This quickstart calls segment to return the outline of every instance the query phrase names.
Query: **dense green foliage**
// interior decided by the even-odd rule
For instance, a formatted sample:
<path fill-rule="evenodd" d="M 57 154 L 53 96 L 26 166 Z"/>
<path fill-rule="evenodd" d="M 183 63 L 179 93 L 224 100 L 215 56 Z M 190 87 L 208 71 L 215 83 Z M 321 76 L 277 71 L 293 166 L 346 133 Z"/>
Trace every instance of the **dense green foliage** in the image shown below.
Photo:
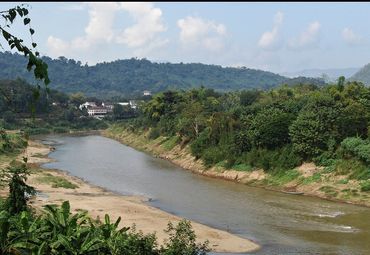
<path fill-rule="evenodd" d="M 178 137 L 177 141 L 182 145 L 189 144 L 192 154 L 197 158 L 201 158 L 207 167 L 219 164 L 229 168 L 250 170 L 256 168 L 260 168 L 275 174 L 280 174 L 299 165 L 304 161 L 313 161 L 320 165 L 331 166 L 339 172 L 350 159 L 354 168 L 347 168 L 351 178 L 364 180 L 370 178 L 370 143 L 368 139 L 368 132 L 370 120 L 370 89 L 358 82 L 346 82 L 342 77 L 337 84 L 333 84 L 323 87 L 305 84 L 290 86 L 285 85 L 268 91 L 261 91 L 255 90 L 236 92 L 220 93 L 211 89 L 203 88 L 186 91 L 167 91 L 153 96 L 153 98 L 142 106 L 142 113 L 139 118 L 128 122 L 130 129 L 136 131 L 150 129 L 149 138 L 154 139 L 160 136 Z"/>
<path fill-rule="evenodd" d="M 80 130 L 103 129 L 108 126 L 104 121 L 86 117 L 87 113 L 78 108 L 79 104 L 89 99 L 80 94 L 73 94 L 69 96 L 55 90 L 49 90 L 48 94 L 46 90 L 40 89 L 38 99 L 33 96 L 32 91 L 39 91 L 36 87 L 30 85 L 23 80 L 0 80 L 0 117 L 2 117 L 2 121 L 0 121 L 0 127 L 8 129 L 22 129 L 31 135 L 51 132 L 60 133 L 68 132 L 70 130 Z"/>
<path fill-rule="evenodd" d="M 220 66 L 200 64 L 196 63 L 188 64 L 154 63 L 144 59 L 133 59 L 119 60 L 107 63 L 105 62 L 92 66 L 82 65 L 81 62 L 63 57 L 56 59 L 52 59 L 48 57 L 41 58 L 48 66 L 48 72 L 51 80 L 50 87 L 60 91 L 69 93 L 82 92 L 87 95 L 92 96 L 104 96 L 108 98 L 113 96 L 124 95 L 129 97 L 142 95 L 144 90 L 150 90 L 154 92 L 164 91 L 168 89 L 188 89 L 202 85 L 220 91 L 226 91 L 251 88 L 261 88 L 265 89 L 277 86 L 283 83 L 299 82 L 323 84 L 323 81 L 317 79 L 305 78 L 291 79 L 269 72 L 244 68 L 224 68 Z M 18 77 L 26 79 L 29 82 L 33 82 L 33 76 L 24 70 L 25 60 L 22 56 L 6 52 L 0 54 L 0 79 L 14 79 Z"/>
<path fill-rule="evenodd" d="M 208 250 L 208 243 L 196 244 L 195 235 L 189 222 L 185 220 L 181 221 L 175 228 L 171 223 L 167 229 L 171 239 L 163 245 L 158 247 L 155 234 L 149 234 L 145 235 L 140 231 L 126 227 L 118 228 L 121 218 L 118 218 L 115 222 L 111 222 L 109 215 L 105 215 L 104 222 L 93 220 L 89 217 L 86 212 L 71 213 L 69 202 L 65 201 L 60 207 L 53 205 L 49 205 L 45 206 L 45 211 L 40 215 L 36 215 L 29 211 L 23 211 L 17 214 L 12 214 L 5 210 L 0 211 L 0 254 L 62 254 L 69 255 L 86 254 L 93 255 L 95 254 L 130 255 L 204 255 Z"/>
<path fill-rule="evenodd" d="M 29 170 L 27 168 L 25 163 L 20 163 L 13 161 L 4 173 L 1 179 L 2 182 L 8 183 L 9 187 L 9 195 L 5 203 L 4 207 L 6 211 L 13 215 L 18 214 L 23 211 L 27 211 L 27 202 L 31 195 L 35 195 L 35 189 L 32 187 L 26 184 L 27 178 L 30 174 Z"/>

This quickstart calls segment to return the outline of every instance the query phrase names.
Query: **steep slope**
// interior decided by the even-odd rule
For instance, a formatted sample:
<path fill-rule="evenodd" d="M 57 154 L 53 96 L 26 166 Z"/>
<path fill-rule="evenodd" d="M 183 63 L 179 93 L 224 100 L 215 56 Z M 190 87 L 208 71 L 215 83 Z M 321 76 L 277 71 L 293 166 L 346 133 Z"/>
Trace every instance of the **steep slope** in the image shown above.
<path fill-rule="evenodd" d="M 369 85 L 370 85 L 370 63 L 363 67 L 350 78 L 350 80 L 363 82 L 364 84 Z"/>

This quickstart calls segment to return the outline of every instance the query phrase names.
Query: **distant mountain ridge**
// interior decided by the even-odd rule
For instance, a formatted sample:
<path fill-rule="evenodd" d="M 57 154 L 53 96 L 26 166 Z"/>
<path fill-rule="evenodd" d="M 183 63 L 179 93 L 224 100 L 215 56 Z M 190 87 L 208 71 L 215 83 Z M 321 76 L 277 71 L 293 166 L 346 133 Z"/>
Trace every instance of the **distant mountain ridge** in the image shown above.
<path fill-rule="evenodd" d="M 136 59 L 134 58 L 110 62 L 99 63 L 93 66 L 81 65 L 81 62 L 63 57 L 56 59 L 52 59 L 48 57 L 43 57 L 43 59 L 48 65 L 49 76 L 51 80 L 50 87 L 67 93 L 82 92 L 86 95 L 91 96 L 107 97 L 121 95 L 126 96 L 139 95 L 145 90 L 149 90 L 154 93 L 170 89 L 186 89 L 203 86 L 220 91 L 226 91 L 255 88 L 268 89 L 286 83 L 313 83 L 319 85 L 324 85 L 323 80 L 303 77 L 292 79 L 270 72 L 246 68 L 221 67 L 221 66 L 196 63 L 187 64 L 179 63 L 174 64 L 170 63 L 155 63 L 145 59 Z M 8 52 L 0 53 L 0 79 L 14 79 L 18 77 L 25 79 L 29 82 L 33 82 L 33 77 L 31 73 L 26 70 L 27 59 L 21 55 Z"/>
<path fill-rule="evenodd" d="M 358 71 L 361 69 L 356 67 L 352 67 L 350 68 L 340 68 L 320 69 L 307 69 L 299 71 L 293 72 L 287 72 L 281 73 L 281 75 L 286 76 L 292 78 L 300 76 L 316 78 L 319 77 L 321 78 L 323 74 L 325 74 L 329 77 L 330 81 L 335 81 L 338 77 L 343 76 L 347 78 L 351 77 L 353 75 Z"/>
<path fill-rule="evenodd" d="M 350 80 L 354 81 L 358 81 L 362 82 L 367 85 L 370 85 L 370 63 L 363 67 L 351 77 L 350 76 Z"/>

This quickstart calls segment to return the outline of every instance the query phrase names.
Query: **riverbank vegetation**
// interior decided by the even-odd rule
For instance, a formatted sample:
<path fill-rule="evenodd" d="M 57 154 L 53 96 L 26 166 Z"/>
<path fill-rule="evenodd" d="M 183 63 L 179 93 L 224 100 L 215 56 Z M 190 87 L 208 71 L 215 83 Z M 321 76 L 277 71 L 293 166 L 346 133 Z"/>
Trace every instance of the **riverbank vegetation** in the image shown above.
<path fill-rule="evenodd" d="M 155 95 L 151 100 L 142 106 L 142 112 L 139 117 L 122 123 L 123 129 L 138 134 L 147 134 L 147 138 L 153 141 L 162 137 L 162 143 L 168 148 L 178 145 L 182 147 L 187 146 L 194 157 L 201 160 L 206 167 L 220 166 L 226 169 L 248 172 L 262 168 L 270 177 L 264 180 L 264 185 L 280 185 L 291 184 L 298 185 L 321 184 L 329 180 L 338 182 L 334 185 L 344 189 L 326 193 L 333 197 L 358 195 L 360 191 L 367 192 L 370 175 L 370 144 L 369 140 L 370 100 L 370 89 L 362 84 L 355 82 L 345 82 L 342 77 L 338 83 L 320 87 L 313 85 L 301 84 L 293 86 L 283 86 L 267 91 L 252 90 L 224 93 L 218 93 L 211 89 L 202 88 L 185 91 L 169 91 Z M 316 165 L 315 171 L 308 175 L 302 175 L 301 164 L 312 162 Z M 120 124 L 109 129 L 113 132 Z M 368 195 L 364 193 L 362 199 L 366 199 Z M 353 190 L 347 191 L 351 185 Z"/>
<path fill-rule="evenodd" d="M 72 213 L 69 202 L 65 201 L 59 206 L 52 204 L 46 205 L 42 211 L 37 211 L 28 205 L 31 197 L 35 194 L 36 190 L 27 184 L 27 179 L 31 172 L 25 158 L 20 162 L 15 161 L 19 154 L 27 145 L 27 140 L 24 134 L 3 132 L 1 138 L 2 150 L 0 155 L 10 155 L 7 162 L 2 162 L 3 167 L 0 180 L 1 190 L 8 188 L 7 197 L 0 198 L 0 254 L 128 254 L 169 255 L 186 254 L 203 255 L 209 251 L 208 243 L 197 243 L 195 234 L 189 221 L 183 220 L 176 226 L 169 223 L 166 231 L 170 238 L 162 245 L 158 245 L 156 234 L 144 234 L 133 227 L 127 227 L 119 228 L 120 218 L 113 222 L 107 213 L 103 221 L 91 218 L 86 211 Z M 73 184 L 49 174 L 44 174 L 42 182 L 46 182 L 65 188 L 75 188 Z"/>

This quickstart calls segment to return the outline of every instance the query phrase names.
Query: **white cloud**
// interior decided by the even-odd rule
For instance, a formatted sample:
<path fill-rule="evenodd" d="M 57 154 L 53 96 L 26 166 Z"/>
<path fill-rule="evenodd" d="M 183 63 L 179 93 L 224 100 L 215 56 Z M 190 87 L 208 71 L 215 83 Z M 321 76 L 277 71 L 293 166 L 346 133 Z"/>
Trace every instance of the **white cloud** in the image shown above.
<path fill-rule="evenodd" d="M 320 32 L 321 24 L 317 21 L 310 23 L 309 25 L 306 29 L 306 30 L 302 32 L 300 36 L 291 40 L 288 46 L 292 49 L 299 49 L 312 47 L 317 46 L 318 40 L 319 42 L 320 36 L 319 38 Z"/>
<path fill-rule="evenodd" d="M 135 52 L 142 54 L 146 53 L 159 47 L 163 47 L 168 41 L 157 36 L 158 33 L 167 31 L 162 21 L 162 11 L 158 8 L 154 8 L 152 3 L 144 2 L 145 3 L 132 2 L 126 3 L 100 2 L 87 3 L 89 11 L 89 20 L 88 24 L 84 30 L 85 34 L 70 41 L 65 41 L 52 35 L 48 37 L 47 44 L 50 54 L 55 57 L 62 55 L 67 55 L 75 53 L 82 50 L 84 51 L 91 50 L 93 46 L 103 43 L 112 43 L 125 44 L 126 46 L 135 48 Z M 119 35 L 113 28 L 114 23 L 117 12 L 124 10 L 128 12 L 134 20 L 135 24 L 126 28 Z"/>
<path fill-rule="evenodd" d="M 192 47 L 197 46 L 202 46 L 202 47 L 212 51 L 216 51 L 222 49 L 224 45 L 224 41 L 223 40 L 226 34 L 226 28 L 224 24 L 219 24 L 213 21 L 205 20 L 201 18 L 189 16 L 183 19 L 179 19 L 177 22 L 177 25 L 180 29 L 180 41 L 183 45 Z"/>
<path fill-rule="evenodd" d="M 279 11 L 275 14 L 274 19 L 273 27 L 271 31 L 268 31 L 264 32 L 258 42 L 258 46 L 263 49 L 268 50 L 272 50 L 278 48 L 279 44 L 279 33 L 281 25 L 283 21 L 284 15 L 283 13 Z"/>
<path fill-rule="evenodd" d="M 125 44 L 129 47 L 140 47 L 154 40 L 155 41 L 161 40 L 156 37 L 158 34 L 167 30 L 165 26 L 162 21 L 162 11 L 158 8 L 154 8 L 152 3 L 144 2 L 145 3 L 133 2 L 120 3 L 120 8 L 126 11 L 134 18 L 135 24 L 130 27 L 124 29 L 124 31 L 116 38 L 116 42 Z M 156 43 L 152 44 L 152 46 Z"/>
<path fill-rule="evenodd" d="M 51 55 L 56 57 L 58 56 L 65 55 L 69 48 L 69 43 L 65 42 L 62 40 L 58 38 L 52 37 L 54 36 L 49 36 L 47 40 L 47 44 Z"/>
<path fill-rule="evenodd" d="M 352 29 L 348 28 L 344 28 L 342 31 L 342 37 L 346 43 L 350 45 L 354 45 L 361 44 L 363 41 L 363 37 L 355 33 Z"/>
<path fill-rule="evenodd" d="M 141 47 L 134 50 L 134 55 L 138 57 L 147 57 L 148 53 L 149 54 L 156 49 L 162 48 L 170 41 L 167 39 L 163 39 L 159 38 L 149 43 L 144 47 Z"/>
<path fill-rule="evenodd" d="M 70 42 L 67 42 L 53 36 L 49 36 L 47 40 L 47 45 L 51 54 L 55 56 L 66 55 L 71 52 L 81 50 L 85 50 L 89 49 L 93 45 L 103 42 L 109 42 L 113 39 L 114 33 L 112 27 L 114 21 L 115 13 L 119 9 L 119 5 L 116 3 L 104 3 L 102 2 L 98 3 L 88 3 L 89 11 L 89 22 L 85 30 L 85 35 L 74 39 Z"/>

